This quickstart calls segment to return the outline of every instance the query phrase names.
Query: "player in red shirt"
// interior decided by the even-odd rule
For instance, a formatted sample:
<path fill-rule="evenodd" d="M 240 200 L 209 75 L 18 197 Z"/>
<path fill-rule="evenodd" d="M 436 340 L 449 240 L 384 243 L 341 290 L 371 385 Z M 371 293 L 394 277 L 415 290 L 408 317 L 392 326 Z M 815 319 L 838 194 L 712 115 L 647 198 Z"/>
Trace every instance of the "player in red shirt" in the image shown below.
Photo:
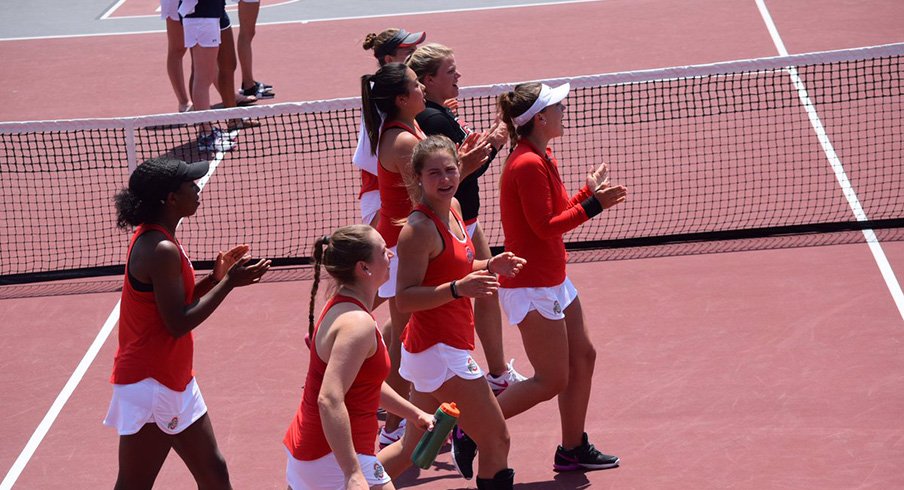
<path fill-rule="evenodd" d="M 315 260 L 309 319 L 310 361 L 301 404 L 283 441 L 288 451 L 287 480 L 291 489 L 390 489 L 394 488 L 373 450 L 378 428 L 376 412 L 379 406 L 406 418 L 422 431 L 431 428 L 433 417 L 413 406 L 385 383 L 390 367 L 389 357 L 377 324 L 370 311 L 377 289 L 388 278 L 391 253 L 380 235 L 368 225 L 353 225 L 336 230 L 333 234 L 316 240 L 313 256 Z M 325 305 L 315 328 L 314 305 L 320 279 L 321 263 L 337 284 L 336 292 Z"/>
<path fill-rule="evenodd" d="M 363 223 L 376 226 L 380 204 L 380 198 L 378 184 L 378 166 L 376 154 L 371 151 L 369 139 L 362 119 L 360 126 L 358 141 L 353 158 L 353 164 L 361 170 L 362 186 L 359 195 L 359 202 L 361 209 Z M 389 28 L 379 33 L 368 33 L 363 44 L 363 50 L 372 50 L 379 66 L 394 62 L 403 63 L 416 47 L 426 39 L 426 34 L 422 32 L 410 33 L 403 29 Z"/>
<path fill-rule="evenodd" d="M 381 204 L 376 228 L 383 237 L 391 251 L 395 250 L 401 226 L 399 221 L 404 219 L 413 208 L 404 183 L 404 175 L 410 172 L 411 153 L 416 143 L 424 137 L 414 118 L 424 109 L 424 94 L 414 72 L 401 63 L 389 63 L 382 66 L 375 74 L 362 76 L 362 113 L 369 144 L 369 151 L 377 156 L 378 181 Z M 394 255 L 391 260 L 389 280 L 379 288 L 379 296 L 389 300 L 390 322 L 385 330 L 392 366 L 387 382 L 400 394 L 408 394 L 408 383 L 398 375 L 401 332 L 409 316 L 400 312 L 395 303 L 395 290 L 398 259 Z M 404 422 L 396 417 L 388 416 L 380 437 L 381 445 L 399 440 L 404 431 Z"/>
<path fill-rule="evenodd" d="M 227 466 L 219 451 L 204 401 L 195 381 L 192 367 L 193 347 L 192 330 L 202 323 L 234 288 L 258 282 L 271 263 L 263 259 L 251 265 L 247 244 L 217 255 L 213 272 L 196 284 L 192 265 L 175 236 L 179 220 L 194 214 L 200 205 L 199 188 L 193 182 L 208 173 L 208 162 L 190 164 L 170 158 L 154 158 L 139 165 L 130 177 L 128 187 L 117 194 L 115 199 L 119 226 L 124 229 L 136 228 L 128 250 L 119 321 L 119 343 L 111 379 L 114 384 L 114 392 L 104 424 L 118 429 L 119 436 L 119 472 L 115 488 L 150 488 L 171 448 L 175 449 L 191 471 L 200 488 L 230 488 Z"/>
<path fill-rule="evenodd" d="M 625 201 L 627 193 L 625 186 L 611 186 L 608 181 L 608 167 L 603 163 L 587 177 L 586 184 L 575 196 L 569 196 L 559 174 L 558 163 L 548 145 L 549 141 L 564 134 L 564 100 L 569 90 L 568 83 L 555 88 L 538 83 L 527 83 L 499 96 L 499 107 L 511 135 L 514 148 L 506 161 L 500 180 L 501 219 L 505 236 L 505 249 L 525 258 L 527 263 L 521 274 L 513 278 L 500 278 L 499 300 L 510 322 L 518 325 L 526 352 L 535 370 L 534 377 L 510 387 L 500 396 L 499 402 L 508 418 L 546 400 L 558 396 L 563 441 L 554 455 L 554 470 L 559 471 L 608 468 L 618 465 L 618 457 L 602 454 L 591 445 L 584 431 L 596 354 L 587 332 L 577 291 L 566 276 L 566 255 L 562 235 L 608 208 Z"/>
<path fill-rule="evenodd" d="M 478 220 L 480 204 L 480 192 L 478 180 L 489 168 L 491 163 L 508 138 L 505 126 L 499 119 L 486 131 L 481 133 L 475 132 L 454 112 L 445 106 L 445 101 L 458 97 L 460 76 L 453 51 L 448 47 L 434 43 L 428 43 L 417 48 L 406 63 L 415 71 L 424 87 L 426 98 L 426 109 L 417 116 L 417 121 L 427 135 L 441 134 L 447 136 L 456 144 L 463 145 L 468 138 L 476 138 L 480 143 L 471 155 L 461 155 L 462 179 L 455 197 L 462 208 L 462 217 L 475 247 L 477 258 L 484 259 L 491 257 L 490 247 Z M 502 340 L 502 325 L 500 305 L 497 296 L 475 299 L 474 306 L 476 329 L 486 358 L 488 369 L 487 378 L 494 392 L 499 394 L 511 384 L 527 379 L 514 369 L 514 359 L 506 365 Z"/>
<path fill-rule="evenodd" d="M 419 143 L 414 150 L 409 185 L 412 200 L 418 203 L 408 218 L 399 238 L 400 263 L 396 298 L 399 309 L 412 315 L 402 335 L 403 345 L 400 374 L 412 383 L 411 401 L 423 410 L 432 411 L 443 401 L 455 401 L 462 411 L 458 423 L 472 435 L 481 451 L 477 488 L 512 488 L 513 472 L 508 466 L 509 437 L 501 411 L 480 368 L 469 354 L 474 348 L 474 323 L 471 298 L 493 296 L 498 286 L 496 274 L 513 277 L 522 269 L 524 260 L 508 252 L 483 260 L 475 259 L 475 250 L 462 219 L 460 205 L 454 197 L 460 178 L 459 149 L 445 136 L 433 136 Z M 405 434 L 399 456 L 385 458 L 387 470 L 392 474 L 398 474 L 410 464 L 410 453 L 424 431 L 410 427 Z M 471 468 L 459 468 L 463 476 L 470 478 L 473 474 Z"/>

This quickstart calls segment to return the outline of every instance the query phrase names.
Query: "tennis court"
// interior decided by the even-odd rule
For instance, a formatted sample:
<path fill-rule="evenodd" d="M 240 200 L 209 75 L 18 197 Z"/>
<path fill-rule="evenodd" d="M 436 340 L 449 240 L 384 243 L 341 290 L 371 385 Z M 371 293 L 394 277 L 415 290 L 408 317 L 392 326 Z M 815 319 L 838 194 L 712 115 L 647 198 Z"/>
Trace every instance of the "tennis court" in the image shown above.
<path fill-rule="evenodd" d="M 555 403 L 547 402 L 509 421 L 518 488 L 894 488 L 904 486 L 904 393 L 904 300 L 898 280 L 904 267 L 902 169 L 900 66 L 893 61 L 812 64 L 807 57 L 796 70 L 764 66 L 700 68 L 706 76 L 623 85 L 593 80 L 574 90 L 569 102 L 569 137 L 554 147 L 575 189 L 589 165 L 604 158 L 613 163 L 613 180 L 630 186 L 632 202 L 569 235 L 568 242 L 597 245 L 573 254 L 568 273 L 579 290 L 598 356 L 588 432 L 599 447 L 622 458 L 619 469 L 557 476 L 550 468 L 559 430 Z M 463 10 L 364 17 L 379 1 L 333 13 L 318 2 L 272 2 L 257 29 L 255 71 L 277 88 L 279 103 L 356 96 L 356 78 L 374 67 L 359 45 L 364 33 L 399 24 L 454 48 L 467 86 L 723 62 L 900 43 L 904 7 L 895 1 L 697 1 L 583 1 L 528 6 L 464 2 Z M 0 387 L 3 391 L 0 458 L 4 488 L 101 488 L 115 481 L 117 437 L 100 423 L 107 408 L 115 340 L 116 277 L 104 276 L 65 284 L 37 283 L 3 286 Z M 350 159 L 358 117 L 347 101 L 247 111 L 265 124 L 241 133 L 237 149 L 223 156 L 202 196 L 203 206 L 179 233 L 196 263 L 239 236 L 252 237 L 252 248 L 302 266 L 313 237 L 348 221 L 355 211 L 352 167 L 327 167 Z M 235 488 L 285 488 L 282 437 L 298 403 L 308 361 L 303 339 L 310 284 L 305 268 L 280 273 L 273 281 L 236 291 L 196 333 L 195 367 Z M 104 206 L 128 174 L 128 162 L 163 152 L 192 157 L 193 127 L 152 116 L 64 137 L 55 154 L 85 165 L 71 172 L 36 173 L 30 182 L 0 175 L 4 204 L 0 226 L 17 238 L 4 238 L 2 274 L 115 267 L 128 237 L 104 222 Z M 16 68 L 0 74 L 0 83 L 17 88 L 0 96 L 2 121 L 136 116 L 170 111 L 176 106 L 164 72 L 165 37 L 159 19 L 141 16 L 149 3 L 127 1 L 104 20 L 110 2 L 94 5 L 79 37 L 50 29 L 30 39 L 0 40 L 0 56 Z M 400 477 L 397 487 L 475 488 L 456 474 L 446 454 L 433 469 Z M 867 244 L 860 220 L 812 121 L 815 112 L 877 239 Z M 173 453 L 158 478 L 158 488 L 190 488 L 192 477 Z M 721 237 L 712 232 L 807 226 L 812 221 L 835 232 Z M 711 238 L 656 246 L 601 248 L 618 240 L 700 234 Z M 497 168 L 484 178 L 485 223 L 494 245 L 502 230 L 492 223 Z M 522 372 L 531 373 L 516 330 L 505 329 L 506 353 Z M 641 114 L 639 121 L 605 123 L 617 129 L 600 139 L 592 123 L 596 114 Z M 469 120 L 484 120 L 490 99 L 485 88 L 471 92 Z M 102 100 L 67 93 L 68 79 L 105 87 Z M 49 146 L 34 135 L 14 155 L 27 165 Z M 712 93 L 738 93 L 733 112 L 706 96 Z M 64 218 L 65 202 L 93 198 L 75 218 Z M 662 116 L 680 96 L 697 101 L 673 110 L 692 113 Z M 130 156 L 121 128 L 132 124 L 135 152 Z M 96 237 L 96 247 L 71 246 L 86 234 Z M 703 134 L 687 118 L 707 121 Z M 766 99 L 743 99 L 746 93 L 766 93 Z M 14 152 L 4 145 L 0 157 L 11 160 Z M 16 226 L 34 218 L 43 225 Z"/>

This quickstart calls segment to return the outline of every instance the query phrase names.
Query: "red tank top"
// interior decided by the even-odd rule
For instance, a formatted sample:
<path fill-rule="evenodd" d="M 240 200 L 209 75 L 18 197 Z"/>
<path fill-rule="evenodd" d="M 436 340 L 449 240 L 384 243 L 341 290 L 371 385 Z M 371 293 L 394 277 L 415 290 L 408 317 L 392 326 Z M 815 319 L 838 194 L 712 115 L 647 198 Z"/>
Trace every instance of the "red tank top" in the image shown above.
<path fill-rule="evenodd" d="M 378 176 L 364 170 L 361 170 L 361 175 L 362 183 L 361 188 L 359 194 L 359 200 L 365 193 L 369 192 L 379 190 Z"/>
<path fill-rule="evenodd" d="M 151 224 L 142 224 L 135 231 L 130 242 L 125 267 L 126 271 L 121 298 L 118 338 L 119 344 L 115 357 L 111 382 L 115 384 L 132 384 L 150 377 L 174 391 L 183 391 L 194 375 L 192 367 L 193 359 L 193 338 L 190 332 L 178 338 L 173 337 L 166 328 L 158 311 L 153 291 L 146 292 L 134 290 L 129 277 L 129 256 L 136 241 L 144 233 L 154 230 L 162 233 L 179 248 L 181 260 L 181 271 L 185 295 L 184 304 L 188 305 L 193 301 L 194 285 L 194 268 L 178 241 L 162 226 Z"/>
<path fill-rule="evenodd" d="M 459 349 L 473 350 L 475 346 L 474 339 L 474 323 L 473 312 L 470 298 L 462 297 L 432 309 L 414 312 L 404 330 L 401 338 L 406 350 L 412 353 L 421 352 L 438 343 L 443 343 Z M 459 240 L 429 208 L 419 204 L 415 209 L 427 216 L 432 220 L 443 239 L 443 250 L 441 254 L 430 260 L 422 284 L 424 286 L 437 286 L 453 280 L 460 280 L 472 271 L 474 256 L 474 248 L 471 240 L 466 231 L 461 218 L 453 208 L 452 212 L 456 223 L 465 237 L 464 241 Z"/>
<path fill-rule="evenodd" d="M 385 240 L 387 247 L 393 247 L 397 245 L 399 235 L 402 227 L 395 223 L 408 216 L 412 209 L 412 205 L 402 174 L 385 169 L 380 161 L 378 156 L 378 182 L 381 200 L 380 217 L 377 226 L 377 230 Z M 380 134 L 391 128 L 400 128 L 412 134 L 420 141 L 424 138 L 419 126 L 415 122 L 415 129 L 399 122 L 391 121 L 383 125 Z"/>
<path fill-rule="evenodd" d="M 327 365 L 316 352 L 316 333 L 326 313 L 338 303 L 350 302 L 367 311 L 359 301 L 351 297 L 336 295 L 324 307 L 316 325 L 310 348 L 310 360 L 301 403 L 283 441 L 295 459 L 306 461 L 314 461 L 332 452 L 323 431 L 317 400 Z M 375 442 L 378 430 L 377 411 L 379 405 L 382 384 L 389 372 L 390 366 L 389 356 L 375 319 L 374 322 L 375 335 L 377 340 L 377 351 L 365 360 L 347 393 L 344 401 L 349 415 L 353 444 L 357 454 L 375 455 Z"/>

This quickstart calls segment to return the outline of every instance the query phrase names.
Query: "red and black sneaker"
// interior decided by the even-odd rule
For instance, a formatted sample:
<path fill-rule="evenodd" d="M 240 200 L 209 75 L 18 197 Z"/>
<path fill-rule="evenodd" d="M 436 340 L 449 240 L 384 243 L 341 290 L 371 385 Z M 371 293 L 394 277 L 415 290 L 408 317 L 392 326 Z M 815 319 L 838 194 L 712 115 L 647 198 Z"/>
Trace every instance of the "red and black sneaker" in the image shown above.
<path fill-rule="evenodd" d="M 562 446 L 558 446 L 555 454 L 553 470 L 559 472 L 585 470 L 595 470 L 611 468 L 619 465 L 620 461 L 618 457 L 602 453 L 589 443 L 587 433 L 582 434 L 582 444 L 575 448 L 566 450 Z"/>

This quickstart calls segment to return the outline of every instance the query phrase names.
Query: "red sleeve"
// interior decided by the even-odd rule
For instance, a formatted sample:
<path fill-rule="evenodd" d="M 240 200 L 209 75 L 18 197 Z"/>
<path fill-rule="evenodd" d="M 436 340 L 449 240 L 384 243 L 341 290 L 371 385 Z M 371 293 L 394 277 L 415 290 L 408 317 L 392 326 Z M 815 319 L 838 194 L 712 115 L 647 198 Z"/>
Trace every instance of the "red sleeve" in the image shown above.
<path fill-rule="evenodd" d="M 576 206 L 580 205 L 583 201 L 592 196 L 592 193 L 588 187 L 585 185 L 573 196 L 572 196 L 568 203 L 569 207 Z"/>
<path fill-rule="evenodd" d="M 556 196 L 555 189 L 551 188 L 547 171 L 540 159 L 526 158 L 511 167 L 512 176 L 517 185 L 519 200 L 525 216 L 533 232 L 538 236 L 544 238 L 551 238 L 560 237 L 589 219 L 584 210 L 579 204 L 584 190 L 570 200 L 567 207 L 560 214 L 554 214 L 553 200 Z"/>

